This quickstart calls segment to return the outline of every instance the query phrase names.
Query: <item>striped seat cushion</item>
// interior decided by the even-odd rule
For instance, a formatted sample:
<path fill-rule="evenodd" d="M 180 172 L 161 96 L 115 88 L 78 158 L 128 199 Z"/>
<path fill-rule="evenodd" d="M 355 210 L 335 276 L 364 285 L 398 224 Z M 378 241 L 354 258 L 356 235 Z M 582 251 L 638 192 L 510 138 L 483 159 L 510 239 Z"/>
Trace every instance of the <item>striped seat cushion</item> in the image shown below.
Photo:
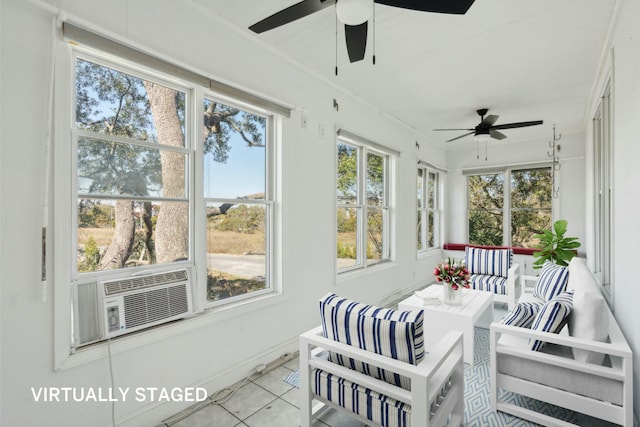
<path fill-rule="evenodd" d="M 486 249 L 467 246 L 465 250 L 465 263 L 471 274 L 490 275 L 495 276 L 508 277 L 508 271 L 512 264 L 513 252 L 511 249 Z"/>
<path fill-rule="evenodd" d="M 549 301 L 557 295 L 565 291 L 568 280 L 569 271 L 567 267 L 563 266 L 560 266 L 550 262 L 545 262 L 541 272 L 538 277 L 532 293 L 536 297 L 544 300 L 545 301 Z"/>
<path fill-rule="evenodd" d="M 381 394 L 319 369 L 315 369 L 311 376 L 311 386 L 314 393 L 348 410 L 367 418 L 377 425 L 388 427 L 408 427 L 410 423 L 411 406 Z"/>
<path fill-rule="evenodd" d="M 544 332 L 559 333 L 561 329 L 565 326 L 567 322 L 572 309 L 573 291 L 568 291 L 557 295 L 543 305 L 533 321 L 531 329 Z M 540 351 L 546 342 L 530 339 L 530 346 L 531 350 Z"/>
<path fill-rule="evenodd" d="M 470 285 L 472 289 L 479 290 L 487 291 L 491 292 L 495 294 L 506 295 L 507 293 L 507 284 L 508 280 L 506 277 L 498 276 L 476 274 L 472 274 L 470 278 Z"/>
<path fill-rule="evenodd" d="M 391 358 L 411 364 L 416 365 L 424 358 L 423 311 L 401 311 L 383 308 L 356 302 L 329 293 L 319 301 L 323 335 L 328 338 Z M 331 351 L 328 358 L 333 362 L 408 390 L 410 386 L 410 378 L 389 372 L 354 359 Z"/>

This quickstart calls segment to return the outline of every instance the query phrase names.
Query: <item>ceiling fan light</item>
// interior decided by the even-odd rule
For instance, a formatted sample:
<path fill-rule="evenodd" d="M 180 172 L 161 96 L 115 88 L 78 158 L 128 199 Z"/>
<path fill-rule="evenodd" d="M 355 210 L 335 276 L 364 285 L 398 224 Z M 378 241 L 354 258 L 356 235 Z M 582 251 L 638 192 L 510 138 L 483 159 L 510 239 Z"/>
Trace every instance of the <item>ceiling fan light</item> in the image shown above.
<path fill-rule="evenodd" d="M 490 134 L 486 133 L 478 133 L 474 135 L 474 140 L 475 138 L 476 142 L 483 143 L 489 141 L 491 138 Z"/>
<path fill-rule="evenodd" d="M 372 16 L 374 4 L 374 0 L 338 0 L 336 3 L 336 13 L 339 20 L 343 23 L 349 25 L 359 25 L 367 21 Z"/>

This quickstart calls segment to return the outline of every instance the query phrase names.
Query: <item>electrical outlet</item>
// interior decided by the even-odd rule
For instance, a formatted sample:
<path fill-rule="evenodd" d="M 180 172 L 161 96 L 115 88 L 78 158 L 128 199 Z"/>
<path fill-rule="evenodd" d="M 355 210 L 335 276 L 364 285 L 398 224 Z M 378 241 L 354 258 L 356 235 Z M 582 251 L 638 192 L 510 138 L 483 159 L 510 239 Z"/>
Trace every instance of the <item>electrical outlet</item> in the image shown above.
<path fill-rule="evenodd" d="M 323 139 L 325 136 L 325 128 L 323 124 L 319 124 L 318 127 L 318 131 L 319 137 Z"/>

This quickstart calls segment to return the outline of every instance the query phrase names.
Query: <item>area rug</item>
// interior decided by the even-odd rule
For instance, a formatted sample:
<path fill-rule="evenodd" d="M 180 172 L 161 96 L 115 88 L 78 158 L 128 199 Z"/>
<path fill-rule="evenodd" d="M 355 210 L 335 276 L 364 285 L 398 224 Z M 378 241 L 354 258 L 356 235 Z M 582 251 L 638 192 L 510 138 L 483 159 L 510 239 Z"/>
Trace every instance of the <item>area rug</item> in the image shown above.
<path fill-rule="evenodd" d="M 538 425 L 500 412 L 491 411 L 490 392 L 490 372 L 489 329 L 475 328 L 475 345 L 474 368 L 466 363 L 464 367 L 465 381 L 465 426 L 485 426 L 500 427 L 504 426 L 527 427 L 537 426 Z M 518 395 L 513 393 L 500 390 L 500 399 L 570 422 L 576 423 L 576 414 L 571 411 Z M 299 388 L 300 384 L 299 370 L 282 378 L 286 383 Z M 496 312 L 496 318 L 500 318 Z"/>

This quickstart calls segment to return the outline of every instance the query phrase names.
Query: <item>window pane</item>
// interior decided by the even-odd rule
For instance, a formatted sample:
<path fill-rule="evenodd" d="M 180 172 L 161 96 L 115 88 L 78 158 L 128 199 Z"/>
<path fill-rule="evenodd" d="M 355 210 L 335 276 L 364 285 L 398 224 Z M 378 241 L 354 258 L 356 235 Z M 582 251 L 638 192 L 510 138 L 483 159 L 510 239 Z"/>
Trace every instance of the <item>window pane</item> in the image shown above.
<path fill-rule="evenodd" d="M 541 233 L 543 229 L 549 229 L 551 226 L 551 210 L 532 209 L 522 210 L 512 211 L 511 218 L 511 245 L 517 247 L 533 248 L 539 243 L 539 239 L 535 239 L 533 236 Z"/>
<path fill-rule="evenodd" d="M 86 272 L 118 268 L 167 263 L 188 259 L 188 202 L 159 202 L 128 200 L 112 200 L 78 199 L 77 212 L 77 242 L 78 246 L 77 261 L 78 272 Z M 165 225 L 169 221 L 171 226 Z"/>
<path fill-rule="evenodd" d="M 93 193 L 113 195 L 123 195 L 184 198 L 186 194 L 186 164 L 187 158 L 186 154 L 91 138 L 81 137 L 78 139 L 77 158 L 77 184 L 79 193 Z M 167 173 L 163 174 L 163 165 L 173 165 L 171 174 Z M 165 184 L 170 193 L 165 191 Z"/>
<path fill-rule="evenodd" d="M 207 297 L 210 302 L 269 288 L 266 279 L 266 205 L 218 203 L 207 203 Z"/>
<path fill-rule="evenodd" d="M 419 208 L 424 207 L 423 192 L 423 175 L 424 171 L 422 168 L 418 168 L 417 172 L 417 196 L 418 206 Z"/>
<path fill-rule="evenodd" d="M 384 179 L 385 174 L 384 171 L 385 164 L 383 156 L 371 153 L 367 153 L 367 180 L 366 184 L 367 198 L 367 204 L 372 205 L 385 205 L 385 195 L 384 190 L 385 186 Z"/>
<path fill-rule="evenodd" d="M 337 143 L 338 156 L 337 165 L 337 200 L 339 204 L 353 204 L 357 203 L 358 163 L 358 148 L 342 143 Z"/>
<path fill-rule="evenodd" d="M 552 179 L 550 167 L 545 169 L 522 170 L 512 171 L 511 176 L 511 200 L 512 208 L 540 208 L 551 209 L 551 193 Z"/>
<path fill-rule="evenodd" d="M 436 230 L 435 228 L 437 223 L 436 218 L 437 213 L 429 210 L 428 217 L 428 221 L 427 228 L 428 226 L 427 241 L 427 247 L 431 248 L 435 247 L 436 235 Z"/>
<path fill-rule="evenodd" d="M 76 83 L 75 87 L 76 109 L 76 128 L 111 135 L 125 137 L 175 146 L 184 146 L 185 102 L 185 93 L 97 64 L 79 58 L 76 62 Z M 154 121 L 154 114 L 163 119 Z"/>
<path fill-rule="evenodd" d="M 437 180 L 437 175 L 432 172 L 428 172 L 427 191 L 427 199 L 428 207 L 433 209 L 437 208 L 437 195 L 436 191 L 438 183 Z"/>
<path fill-rule="evenodd" d="M 493 174 L 491 175 L 477 175 L 468 177 L 468 191 L 469 209 L 502 209 L 503 205 L 503 196 L 504 174 Z"/>
<path fill-rule="evenodd" d="M 367 259 L 369 262 L 376 261 L 387 258 L 386 254 L 384 252 L 383 240 L 385 231 L 385 224 L 386 210 L 379 208 L 369 208 L 367 212 L 367 245 L 366 249 L 367 253 Z"/>
<path fill-rule="evenodd" d="M 204 103 L 204 149 L 205 153 L 204 164 L 204 192 L 206 198 L 224 198 L 233 199 L 238 198 L 265 199 L 266 179 L 266 139 L 267 125 L 266 118 L 225 105 L 205 98 Z"/>
<path fill-rule="evenodd" d="M 353 208 L 338 208 L 337 213 L 337 261 L 338 269 L 349 267 L 359 264 L 357 257 L 358 253 L 357 234 L 359 218 L 359 209 Z"/>
<path fill-rule="evenodd" d="M 469 229 L 469 243 L 480 245 L 491 245 L 498 246 L 503 244 L 503 215 L 502 210 L 470 210 L 468 219 Z"/>
<path fill-rule="evenodd" d="M 426 249 L 425 245 L 426 245 L 425 241 L 426 239 L 425 234 L 423 228 L 423 224 L 425 224 L 425 218 L 426 212 L 422 210 L 418 210 L 417 217 L 417 247 L 418 251 Z"/>

